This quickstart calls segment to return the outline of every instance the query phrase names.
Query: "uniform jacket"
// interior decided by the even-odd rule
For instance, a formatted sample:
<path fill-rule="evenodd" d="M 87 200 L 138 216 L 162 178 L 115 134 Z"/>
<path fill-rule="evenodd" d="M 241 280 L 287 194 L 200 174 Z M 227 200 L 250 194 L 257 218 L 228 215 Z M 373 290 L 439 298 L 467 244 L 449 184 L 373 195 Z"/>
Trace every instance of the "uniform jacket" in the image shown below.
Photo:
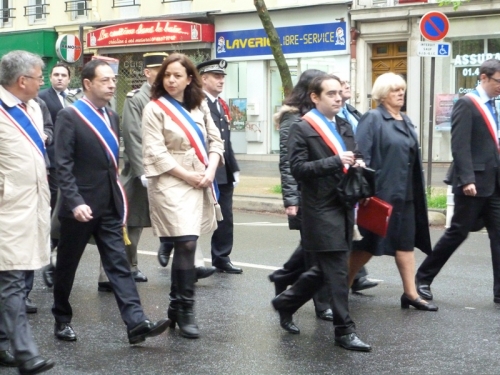
<path fill-rule="evenodd" d="M 94 219 L 99 218 L 110 205 L 114 204 L 118 214 L 123 218 L 124 212 L 123 198 L 118 185 L 115 168 L 103 146 L 93 132 L 76 113 L 70 105 L 59 112 L 55 126 L 55 142 L 57 179 L 62 198 L 62 203 L 59 212 L 59 216 L 73 218 L 73 209 L 79 205 L 85 204 L 90 206 Z M 119 119 L 116 112 L 106 107 L 107 114 L 110 120 L 112 130 L 119 139 Z"/>
<path fill-rule="evenodd" d="M 394 256 L 396 250 L 391 243 L 391 238 L 397 238 L 406 234 L 400 232 L 401 217 L 405 202 L 407 190 L 409 155 L 410 151 L 410 136 L 418 143 L 415 128 L 408 116 L 403 114 L 404 126 L 396 121 L 383 106 L 379 105 L 376 109 L 371 110 L 363 115 L 358 124 L 356 135 L 356 139 L 359 150 L 362 154 L 366 165 L 376 171 L 376 189 L 375 196 L 393 205 L 392 215 L 389 224 L 387 236 L 383 239 L 366 231 L 361 231 L 365 241 L 376 241 L 381 253 Z M 431 253 L 431 245 L 421 157 L 419 151 L 415 161 L 413 173 L 413 195 L 415 207 L 416 225 L 415 246 L 427 254 Z"/>
<path fill-rule="evenodd" d="M 217 227 L 215 207 L 211 197 L 210 188 L 196 189 L 184 181 L 171 175 L 167 172 L 177 166 L 181 166 L 187 170 L 201 172 L 205 171 L 205 166 L 197 157 L 194 150 L 185 134 L 160 107 L 153 102 L 149 102 L 143 112 L 143 135 L 142 139 L 144 172 L 148 179 L 148 193 L 152 226 L 154 234 L 159 237 L 168 236 L 199 235 L 205 233 L 213 232 Z M 218 129 L 213 122 L 208 106 L 204 100 L 200 108 L 192 109 L 191 116 L 204 134 L 208 153 L 215 152 L 221 156 L 221 163 L 225 162 L 222 157 L 224 152 L 223 143 Z"/>
<path fill-rule="evenodd" d="M 45 160 L 21 132 L 0 112 L 0 271 L 17 270 L 32 270 L 41 268 L 49 263 L 50 248 L 49 244 L 50 222 L 50 196 L 47 178 Z M 43 123 L 41 110 L 39 106 L 33 99 L 27 103 L 27 110 L 40 134 L 43 134 Z M 6 106 L 12 107 L 18 104 L 4 88 L 0 85 L 0 98 Z"/>
<path fill-rule="evenodd" d="M 209 108 L 211 116 L 221 135 L 221 138 L 224 143 L 224 165 L 218 168 L 216 174 L 216 179 L 218 184 L 226 184 L 234 182 L 234 178 L 233 173 L 240 170 L 233 151 L 230 138 L 230 128 L 229 123 L 221 106 L 222 115 L 219 111 L 215 102 L 213 102 L 207 97 L 206 101 Z"/>
<path fill-rule="evenodd" d="M 453 159 L 453 163 L 450 168 L 449 176 L 452 184 L 454 194 L 464 195 L 462 186 L 472 183 L 476 184 L 477 197 L 486 197 L 492 195 L 499 181 L 499 176 L 498 169 L 500 165 L 499 154 L 495 142 L 491 136 L 485 121 L 476 107 L 469 98 L 465 96 L 458 100 L 455 104 L 452 112 L 451 121 L 452 126 L 451 131 L 451 146 Z"/>
<path fill-rule="evenodd" d="M 299 184 L 302 200 L 301 207 L 303 220 L 302 225 L 302 238 L 303 246 L 306 251 L 346 251 L 351 250 L 354 218 L 353 209 L 347 209 L 339 199 L 336 189 L 343 176 L 343 165 L 339 156 L 335 155 L 315 130 L 306 121 L 299 119 L 291 125 L 288 140 L 288 156 L 292 175 Z M 351 125 L 346 121 L 336 115 L 335 120 L 339 132 L 345 143 L 347 150 L 354 151 L 355 146 L 354 135 Z"/>
<path fill-rule="evenodd" d="M 140 176 L 144 174 L 144 169 L 142 161 L 142 113 L 145 106 L 150 100 L 150 91 L 151 87 L 146 81 L 139 90 L 135 90 L 129 93 L 124 103 L 122 119 L 122 131 L 124 147 L 123 157 L 124 165 L 120 178 L 127 196 L 129 211 L 127 223 L 130 226 L 147 227 L 151 226 L 147 190 L 141 183 Z"/>

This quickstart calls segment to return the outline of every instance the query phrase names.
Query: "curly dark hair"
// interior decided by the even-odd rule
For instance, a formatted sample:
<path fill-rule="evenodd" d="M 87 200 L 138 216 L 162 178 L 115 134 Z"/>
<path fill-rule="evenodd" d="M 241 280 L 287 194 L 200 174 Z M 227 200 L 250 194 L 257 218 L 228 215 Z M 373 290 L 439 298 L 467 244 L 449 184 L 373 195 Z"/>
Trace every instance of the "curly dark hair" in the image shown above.
<path fill-rule="evenodd" d="M 186 69 L 187 76 L 191 77 L 191 81 L 184 91 L 184 106 L 189 110 L 199 107 L 205 98 L 205 94 L 203 91 L 200 76 L 195 66 L 188 56 L 180 53 L 175 53 L 170 55 L 164 60 L 152 85 L 151 96 L 153 100 L 158 99 L 168 93 L 164 87 L 163 82 L 166 70 L 171 63 L 178 62 Z"/>
<path fill-rule="evenodd" d="M 303 115 L 313 108 L 315 107 L 308 99 L 308 91 L 309 85 L 314 78 L 320 76 L 327 74 L 321 70 L 313 69 L 308 69 L 303 72 L 299 78 L 299 80 L 292 90 L 290 94 L 284 99 L 284 104 L 298 108 L 301 115 Z"/>

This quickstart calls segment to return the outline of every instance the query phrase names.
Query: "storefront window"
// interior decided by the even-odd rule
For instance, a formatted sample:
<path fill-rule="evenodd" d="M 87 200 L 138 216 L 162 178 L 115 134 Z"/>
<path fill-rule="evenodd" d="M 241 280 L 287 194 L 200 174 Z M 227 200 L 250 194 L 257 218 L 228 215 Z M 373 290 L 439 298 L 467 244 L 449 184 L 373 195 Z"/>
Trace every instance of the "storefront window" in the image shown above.
<path fill-rule="evenodd" d="M 231 126 L 231 141 L 233 149 L 235 153 L 247 153 L 247 144 L 245 136 L 245 127 L 248 121 L 247 108 L 247 62 L 229 62 L 226 71 L 227 75 L 226 78 L 223 96 L 227 103 L 230 109 L 232 118 L 230 126 Z"/>
<path fill-rule="evenodd" d="M 471 91 L 477 86 L 479 77 L 479 67 L 484 61 L 490 58 L 496 58 L 495 54 L 500 53 L 500 39 L 481 39 L 477 40 L 466 40 L 454 41 L 452 50 L 455 58 L 454 64 L 455 66 L 455 73 L 456 93 L 463 95 Z"/>

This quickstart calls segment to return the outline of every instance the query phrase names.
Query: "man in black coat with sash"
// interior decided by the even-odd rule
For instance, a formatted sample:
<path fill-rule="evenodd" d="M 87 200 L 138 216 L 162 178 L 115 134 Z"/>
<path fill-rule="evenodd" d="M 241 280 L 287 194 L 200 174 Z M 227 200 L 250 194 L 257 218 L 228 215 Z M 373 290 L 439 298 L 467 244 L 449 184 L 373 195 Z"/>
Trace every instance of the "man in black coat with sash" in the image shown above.
<path fill-rule="evenodd" d="M 217 268 L 217 271 L 235 274 L 242 273 L 242 269 L 233 265 L 230 260 L 229 256 L 233 247 L 233 215 L 232 211 L 234 186 L 239 182 L 239 168 L 231 145 L 230 136 L 230 115 L 228 106 L 219 96 L 223 89 L 225 74 L 225 69 L 228 63 L 222 59 L 215 59 L 199 64 L 197 67 L 202 79 L 203 88 L 207 97 L 207 104 L 210 109 L 212 118 L 221 133 L 221 137 L 224 142 L 224 156 L 225 162 L 223 166 L 219 167 L 216 173 L 216 179 L 220 193 L 218 200 L 222 212 L 223 220 L 218 223 L 218 228 L 213 234 L 211 242 L 212 265 Z"/>
<path fill-rule="evenodd" d="M 498 116 L 493 99 L 500 95 L 500 60 L 489 59 L 482 64 L 479 71 L 480 83 L 474 91 L 459 99 L 454 105 L 451 117 L 451 144 L 453 160 L 448 176 L 448 181 L 452 185 L 454 197 L 454 212 L 450 226 L 418 269 L 416 277 L 417 290 L 421 297 L 430 300 L 434 299 L 430 287 L 434 279 L 454 252 L 458 248 L 482 217 L 489 235 L 493 266 L 494 284 L 494 303 L 500 303 L 500 172 Z"/>
<path fill-rule="evenodd" d="M 153 324 L 144 313 L 126 255 L 123 228 L 127 212 L 126 201 L 118 179 L 118 160 L 119 118 L 116 112 L 106 107 L 116 88 L 115 75 L 111 67 L 103 60 L 93 60 L 84 66 L 81 74 L 84 97 L 58 113 L 56 124 L 55 143 L 57 177 L 62 198 L 62 202 L 58 215 L 61 226 L 54 282 L 54 301 L 52 312 L 55 319 L 54 334 L 59 340 L 74 341 L 78 338 L 70 324 L 73 316 L 69 299 L 79 261 L 90 237 L 94 237 L 105 270 L 113 289 L 122 319 L 126 325 L 130 344 L 137 344 L 149 337 L 158 335 L 165 331 L 169 322 L 165 319 Z"/>

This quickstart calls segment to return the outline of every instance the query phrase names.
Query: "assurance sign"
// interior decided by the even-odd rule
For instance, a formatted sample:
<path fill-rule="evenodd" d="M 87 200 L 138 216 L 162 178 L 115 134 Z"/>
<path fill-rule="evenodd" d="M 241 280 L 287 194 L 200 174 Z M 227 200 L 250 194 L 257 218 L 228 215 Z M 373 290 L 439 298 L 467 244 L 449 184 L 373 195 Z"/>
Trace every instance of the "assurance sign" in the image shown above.
<path fill-rule="evenodd" d="M 214 42 L 214 26 L 209 24 L 201 24 L 183 21 L 163 21 L 134 22 L 109 26 L 97 29 L 87 33 L 86 42 L 87 48 L 116 47 L 135 45 L 162 44 L 200 42 Z"/>

